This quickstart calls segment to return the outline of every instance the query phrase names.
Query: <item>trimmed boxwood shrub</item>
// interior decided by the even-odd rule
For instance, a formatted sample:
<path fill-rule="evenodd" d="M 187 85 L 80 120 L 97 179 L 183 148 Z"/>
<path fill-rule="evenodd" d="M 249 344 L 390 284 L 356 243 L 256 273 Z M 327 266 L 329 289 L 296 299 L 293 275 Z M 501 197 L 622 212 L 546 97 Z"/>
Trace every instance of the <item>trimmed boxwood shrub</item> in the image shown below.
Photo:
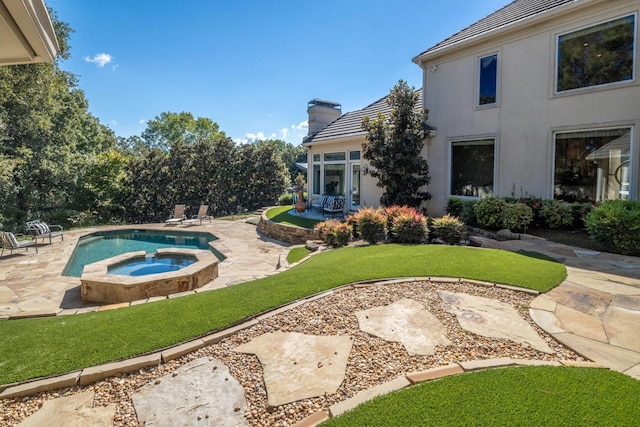
<path fill-rule="evenodd" d="M 293 194 L 291 194 L 287 193 L 289 194 L 284 194 L 279 197 L 278 202 L 280 206 L 291 205 L 293 204 Z"/>
<path fill-rule="evenodd" d="M 447 203 L 446 210 L 447 214 L 456 217 L 461 217 L 463 213 L 464 207 L 464 201 L 457 197 L 450 197 Z"/>
<path fill-rule="evenodd" d="M 523 230 L 532 222 L 533 216 L 533 212 L 530 207 L 523 203 L 509 203 L 504 206 L 502 221 L 503 221 L 503 227 L 513 231 L 518 231 Z"/>
<path fill-rule="evenodd" d="M 477 202 L 476 200 L 464 200 L 463 203 L 462 213 L 459 217 L 462 222 L 466 224 L 473 225 L 477 224 L 477 219 L 475 211 L 475 206 Z"/>
<path fill-rule="evenodd" d="M 503 200 L 493 196 L 491 196 L 478 200 L 474 208 L 478 225 L 491 229 L 497 229 L 502 227 L 503 219 L 503 213 L 506 202 Z"/>
<path fill-rule="evenodd" d="M 448 214 L 440 218 L 434 218 L 431 222 L 431 227 L 432 237 L 436 237 L 442 240 L 445 244 L 452 245 L 458 245 L 464 236 L 465 230 L 464 223 L 457 217 Z"/>
<path fill-rule="evenodd" d="M 592 209 L 590 213 L 586 216 L 585 223 L 590 235 L 597 241 L 613 252 L 629 255 L 640 255 L 640 202 L 629 200 L 614 200 L 607 201 Z"/>

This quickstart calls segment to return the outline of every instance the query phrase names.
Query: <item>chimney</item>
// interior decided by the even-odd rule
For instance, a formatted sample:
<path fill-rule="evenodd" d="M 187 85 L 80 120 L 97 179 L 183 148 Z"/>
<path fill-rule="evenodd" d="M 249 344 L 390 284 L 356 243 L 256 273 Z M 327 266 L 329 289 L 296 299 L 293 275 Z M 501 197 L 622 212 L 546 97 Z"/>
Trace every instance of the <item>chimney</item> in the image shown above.
<path fill-rule="evenodd" d="M 314 99 L 308 102 L 308 136 L 313 135 L 341 116 L 341 104 L 334 102 L 318 99 Z"/>

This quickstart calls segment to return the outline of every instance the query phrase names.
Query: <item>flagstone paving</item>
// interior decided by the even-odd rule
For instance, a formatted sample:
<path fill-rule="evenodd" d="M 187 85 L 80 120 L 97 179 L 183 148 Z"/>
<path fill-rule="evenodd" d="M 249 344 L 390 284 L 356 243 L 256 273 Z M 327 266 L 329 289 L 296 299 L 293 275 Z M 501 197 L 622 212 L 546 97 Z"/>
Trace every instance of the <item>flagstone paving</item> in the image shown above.
<path fill-rule="evenodd" d="M 541 240 L 516 240 L 499 242 L 480 237 L 474 237 L 476 244 L 488 247 L 500 248 L 517 252 L 522 250 L 538 252 L 565 263 L 568 274 L 566 280 L 557 287 L 535 299 L 531 304 L 530 315 L 538 325 L 561 342 L 590 359 L 610 368 L 640 379 L 640 258 L 582 249 Z"/>
<path fill-rule="evenodd" d="M 443 299 L 445 311 L 456 315 L 461 327 L 466 330 L 487 337 L 507 339 L 521 344 L 530 346 L 545 353 L 554 353 L 535 331 L 516 311 L 511 305 L 492 299 L 460 293 L 452 293 L 444 291 L 438 291 L 439 296 Z"/>
<path fill-rule="evenodd" d="M 446 336 L 446 329 L 443 324 L 422 305 L 416 301 L 407 298 L 403 298 L 389 305 L 355 312 L 361 330 L 389 341 L 394 341 L 402 343 L 410 355 L 431 355 L 435 353 L 435 346 L 450 346 L 451 342 Z"/>
<path fill-rule="evenodd" d="M 244 416 L 247 406 L 243 388 L 236 379 L 232 377 L 226 365 L 220 361 L 202 357 L 187 363 L 173 373 L 144 386 L 132 396 L 133 403 L 139 422 L 147 426 L 244 426 L 249 425 Z"/>
<path fill-rule="evenodd" d="M 22 427 L 79 427 L 83 426 L 102 427 L 109 427 L 113 425 L 113 418 L 116 405 L 112 404 L 105 406 L 93 406 L 94 392 L 85 392 L 79 394 L 61 397 L 51 400 L 45 402 L 40 410 L 30 417 L 24 420 L 20 425 Z"/>
<path fill-rule="evenodd" d="M 268 395 L 268 405 L 274 406 L 320 395 L 335 393 L 343 380 L 349 355 L 353 342 L 353 338 L 346 336 L 315 336 L 298 333 L 273 332 L 262 335 L 234 349 L 238 352 L 256 354 L 260 361 L 264 371 L 263 375 Z"/>

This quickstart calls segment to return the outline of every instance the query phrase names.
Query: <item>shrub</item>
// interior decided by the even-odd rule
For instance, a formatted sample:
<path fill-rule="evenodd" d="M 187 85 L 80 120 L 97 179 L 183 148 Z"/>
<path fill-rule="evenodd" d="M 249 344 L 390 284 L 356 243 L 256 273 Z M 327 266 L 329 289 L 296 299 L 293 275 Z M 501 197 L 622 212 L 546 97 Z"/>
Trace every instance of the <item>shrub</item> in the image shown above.
<path fill-rule="evenodd" d="M 392 234 L 396 241 L 400 243 L 421 243 L 425 242 L 428 236 L 429 232 L 427 225 L 427 220 L 424 215 L 415 211 L 415 209 L 411 208 L 412 212 L 408 211 L 395 216 L 391 229 Z"/>
<path fill-rule="evenodd" d="M 549 228 L 569 228 L 573 223 L 573 216 L 571 207 L 567 203 L 557 200 L 547 200 L 542 203 L 541 214 L 544 224 Z"/>
<path fill-rule="evenodd" d="M 524 197 L 519 199 L 518 198 L 518 203 L 523 203 L 532 209 L 532 221 L 531 226 L 538 227 L 542 227 L 544 223 L 542 216 L 541 211 L 543 204 L 543 199 L 536 197 Z"/>
<path fill-rule="evenodd" d="M 502 218 L 504 207 L 507 204 L 503 200 L 493 196 L 491 196 L 479 200 L 475 205 L 475 212 L 477 221 L 480 226 L 492 229 L 496 229 L 502 227 Z"/>
<path fill-rule="evenodd" d="M 598 206 L 593 208 L 590 213 L 586 216 L 585 223 L 590 235 L 597 241 L 607 247 L 611 251 L 627 255 L 640 255 L 640 202 L 629 200 L 614 200 L 607 201 Z"/>
<path fill-rule="evenodd" d="M 447 203 L 446 210 L 447 214 L 458 217 L 462 216 L 465 204 L 463 200 L 457 197 L 450 197 Z"/>
<path fill-rule="evenodd" d="M 464 235 L 465 231 L 464 223 L 457 217 L 448 214 L 440 218 L 434 218 L 431 223 L 431 229 L 433 237 L 436 237 L 440 239 L 446 244 L 451 245 L 455 245 L 459 244 Z"/>
<path fill-rule="evenodd" d="M 356 224 L 357 231 L 361 238 L 371 244 L 374 244 L 384 240 L 386 235 L 386 228 L 387 220 L 382 209 L 365 208 L 357 211 L 352 217 Z"/>
<path fill-rule="evenodd" d="M 463 203 L 462 214 L 461 212 L 460 218 L 464 224 L 477 224 L 477 219 L 475 211 L 475 206 L 478 200 L 465 200 Z"/>
<path fill-rule="evenodd" d="M 572 227 L 575 229 L 585 229 L 585 220 L 586 216 L 590 213 L 594 206 L 590 203 L 585 203 L 575 202 L 570 205 L 572 213 L 573 220 Z"/>
<path fill-rule="evenodd" d="M 339 247 L 346 246 L 351 239 L 353 228 L 351 225 L 346 222 L 339 221 L 338 219 L 328 219 L 315 225 L 315 229 L 319 231 L 320 237 L 326 244 L 335 247 Z"/>
<path fill-rule="evenodd" d="M 406 205 L 402 206 L 397 205 L 393 205 L 384 208 L 384 215 L 386 216 L 387 222 L 386 226 L 387 230 L 391 230 L 395 219 L 400 216 L 410 214 L 416 212 L 415 208 L 411 208 Z"/>
<path fill-rule="evenodd" d="M 523 230 L 532 222 L 533 216 L 533 212 L 530 207 L 523 203 L 509 203 L 505 205 L 502 218 L 504 228 L 507 228 L 512 231 Z"/>
<path fill-rule="evenodd" d="M 279 197 L 278 199 L 278 203 L 280 206 L 291 205 L 293 204 L 293 194 L 287 193 L 289 194 L 284 194 Z"/>

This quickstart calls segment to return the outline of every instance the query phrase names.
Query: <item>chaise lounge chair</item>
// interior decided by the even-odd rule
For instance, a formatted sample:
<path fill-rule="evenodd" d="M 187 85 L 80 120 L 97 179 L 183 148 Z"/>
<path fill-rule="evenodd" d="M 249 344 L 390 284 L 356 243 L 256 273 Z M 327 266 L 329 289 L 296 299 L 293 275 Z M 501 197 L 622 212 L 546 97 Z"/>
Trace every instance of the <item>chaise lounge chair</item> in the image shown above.
<path fill-rule="evenodd" d="M 35 237 L 31 236 L 31 240 L 22 240 L 18 241 L 18 238 L 25 237 L 25 235 L 19 234 L 14 234 L 10 232 L 0 232 L 0 243 L 2 247 L 2 251 L 0 252 L 0 256 L 4 254 L 4 250 L 9 250 L 11 255 L 13 250 L 24 248 L 27 252 L 29 247 L 33 246 L 38 253 L 37 245 L 37 241 Z"/>
<path fill-rule="evenodd" d="M 200 207 L 197 215 L 193 215 L 190 219 L 186 219 L 181 223 L 184 225 L 195 225 L 197 224 L 202 225 L 203 220 L 208 219 L 210 223 L 214 217 L 207 214 L 208 212 L 209 205 L 200 205 Z"/>
<path fill-rule="evenodd" d="M 182 204 L 180 205 L 175 205 L 174 212 L 172 217 L 165 221 L 165 225 L 176 225 L 181 223 L 186 219 L 185 210 L 186 205 Z"/>
<path fill-rule="evenodd" d="M 38 220 L 33 221 L 26 222 L 27 232 L 36 239 L 41 237 L 43 240 L 48 237 L 50 245 L 52 242 L 52 238 L 57 237 L 61 237 L 61 240 L 64 240 L 63 231 L 63 227 L 59 225 L 49 225 L 44 222 Z M 56 231 L 51 230 L 56 228 Z"/>

